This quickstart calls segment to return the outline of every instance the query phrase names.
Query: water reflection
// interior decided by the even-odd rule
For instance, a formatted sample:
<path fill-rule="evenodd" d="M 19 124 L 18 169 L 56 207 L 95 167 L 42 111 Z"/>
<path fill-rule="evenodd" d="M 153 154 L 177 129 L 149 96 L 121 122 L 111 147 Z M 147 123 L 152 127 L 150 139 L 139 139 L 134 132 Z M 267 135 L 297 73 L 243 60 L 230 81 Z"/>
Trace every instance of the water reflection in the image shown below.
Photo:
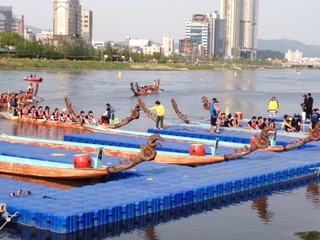
<path fill-rule="evenodd" d="M 320 208 L 320 186 L 319 184 L 315 184 L 317 185 L 308 186 L 306 190 L 307 191 L 306 195 L 306 199 L 312 202 L 315 208 Z"/>
<path fill-rule="evenodd" d="M 155 226 L 175 220 L 191 217 L 191 216 L 205 213 L 209 211 L 218 211 L 223 208 L 235 204 L 239 204 L 248 201 L 254 200 L 253 209 L 259 209 L 258 212 L 261 213 L 261 221 L 265 222 L 270 220 L 270 216 L 272 219 L 273 214 L 268 211 L 267 197 L 282 191 L 287 191 L 306 186 L 319 182 L 319 177 L 309 177 L 290 182 L 272 185 L 267 187 L 230 195 L 218 198 L 211 199 L 167 210 L 130 219 L 124 220 L 121 222 L 114 223 L 66 235 L 55 234 L 50 232 L 15 224 L 8 224 L 5 230 L 4 234 L 9 233 L 11 238 L 30 239 L 38 239 L 57 240 L 62 239 L 66 240 L 77 239 L 102 239 L 119 236 L 125 233 L 132 233 L 132 231 L 137 230 L 141 236 L 141 239 L 155 240 L 160 239 L 157 233 Z"/>
<path fill-rule="evenodd" d="M 12 130 L 12 135 L 17 136 L 34 137 L 48 139 L 62 140 L 65 135 L 71 134 L 75 134 L 88 133 L 88 131 L 86 130 L 65 127 L 61 127 L 53 126 L 46 124 L 39 124 L 23 122 L 11 122 Z"/>
<path fill-rule="evenodd" d="M 252 208 L 253 209 L 255 209 L 259 215 L 259 217 L 263 222 L 267 223 L 271 222 L 272 219 L 274 214 L 268 210 L 268 199 L 267 197 L 263 197 L 259 199 L 253 201 Z"/>

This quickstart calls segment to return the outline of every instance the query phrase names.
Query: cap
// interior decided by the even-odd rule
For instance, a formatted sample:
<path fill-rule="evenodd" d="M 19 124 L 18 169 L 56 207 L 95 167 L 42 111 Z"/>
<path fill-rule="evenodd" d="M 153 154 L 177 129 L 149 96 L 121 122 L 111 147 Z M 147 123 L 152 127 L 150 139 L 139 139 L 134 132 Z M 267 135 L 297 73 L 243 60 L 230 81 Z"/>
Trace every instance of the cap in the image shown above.
<path fill-rule="evenodd" d="M 306 93 L 305 95 L 304 93 L 303 97 L 307 97 Z"/>
<path fill-rule="evenodd" d="M 276 98 L 274 95 L 272 98 Z"/>
<path fill-rule="evenodd" d="M 63 108 L 62 111 L 65 112 L 66 110 L 66 108 Z"/>
<path fill-rule="evenodd" d="M 215 98 L 213 98 L 212 101 L 217 101 L 217 99 Z"/>

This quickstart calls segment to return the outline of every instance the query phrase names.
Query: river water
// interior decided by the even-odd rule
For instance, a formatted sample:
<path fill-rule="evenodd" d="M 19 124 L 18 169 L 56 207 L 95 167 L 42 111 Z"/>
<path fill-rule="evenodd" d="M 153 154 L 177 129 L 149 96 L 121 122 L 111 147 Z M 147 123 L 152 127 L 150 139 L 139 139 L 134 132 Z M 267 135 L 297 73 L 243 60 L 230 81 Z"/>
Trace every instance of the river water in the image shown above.
<path fill-rule="evenodd" d="M 137 82 L 141 85 L 151 85 L 154 79 L 160 76 L 162 89 L 158 95 L 153 95 L 142 97 L 148 107 L 154 106 L 154 102 L 158 100 L 163 104 L 166 110 L 166 116 L 174 120 L 179 121 L 171 105 L 171 98 L 175 99 L 181 112 L 188 116 L 189 120 L 198 121 L 209 117 L 209 113 L 202 108 L 201 97 L 205 96 L 210 100 L 215 96 L 219 101 L 220 106 L 223 110 L 228 107 L 231 112 L 239 111 L 243 113 L 245 118 L 251 118 L 253 115 L 267 117 L 267 105 L 272 96 L 276 97 L 280 106 L 279 115 L 301 113 L 300 105 L 303 101 L 303 94 L 310 92 L 314 99 L 314 107 L 319 107 L 320 91 L 320 71 L 308 70 L 298 72 L 291 70 L 258 70 L 254 71 L 183 71 L 179 72 L 123 71 L 122 78 L 118 78 L 119 71 L 44 71 L 32 72 L 45 80 L 40 85 L 38 96 L 46 100 L 35 105 L 48 106 L 52 109 L 65 107 L 64 97 L 68 96 L 72 101 L 74 109 L 78 112 L 92 110 L 96 118 L 105 111 L 105 104 L 110 103 L 116 110 L 116 115 L 120 120 L 130 115 L 131 111 L 138 102 L 129 88 L 130 82 Z M 294 187 L 266 190 L 269 194 L 263 194 L 261 198 L 245 198 L 241 201 L 231 201 L 229 205 L 223 202 L 215 207 L 192 213 L 146 227 L 138 228 L 125 232 L 117 233 L 114 239 L 213 239 L 299 239 L 294 233 L 309 231 L 320 231 L 320 199 L 318 179 L 313 180 L 304 184 L 293 183 Z M 76 132 L 71 129 L 47 128 L 16 123 L 0 119 L 0 130 L 10 135 L 33 136 L 56 139 L 62 139 L 64 134 Z M 12 93 L 27 89 L 28 83 L 23 81 L 23 77 L 31 73 L 23 71 L 0 71 L 0 92 L 6 92 L 9 87 Z M 124 127 L 126 129 L 144 131 L 154 126 L 154 122 L 141 113 L 140 119 L 135 121 Z"/>

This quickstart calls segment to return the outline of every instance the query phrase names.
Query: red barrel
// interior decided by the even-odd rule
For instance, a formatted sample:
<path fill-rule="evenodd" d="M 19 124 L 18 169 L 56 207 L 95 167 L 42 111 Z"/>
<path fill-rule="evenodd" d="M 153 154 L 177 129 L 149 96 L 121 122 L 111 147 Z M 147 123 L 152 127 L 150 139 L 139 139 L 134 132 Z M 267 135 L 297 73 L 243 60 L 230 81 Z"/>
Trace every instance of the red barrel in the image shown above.
<path fill-rule="evenodd" d="M 255 137 L 251 137 L 250 141 L 250 145 L 253 146 L 254 146 L 256 141 Z"/>
<path fill-rule="evenodd" d="M 238 115 L 238 118 L 239 120 L 243 120 L 243 113 L 241 112 L 235 112 L 234 115 Z"/>
<path fill-rule="evenodd" d="M 91 164 L 92 160 L 90 156 L 91 155 L 84 154 L 80 154 L 78 155 L 74 155 L 74 156 L 73 160 L 74 168 L 91 168 Z"/>
<path fill-rule="evenodd" d="M 205 154 L 205 148 L 203 144 L 191 144 L 190 149 L 190 155 L 195 156 L 204 156 Z"/>

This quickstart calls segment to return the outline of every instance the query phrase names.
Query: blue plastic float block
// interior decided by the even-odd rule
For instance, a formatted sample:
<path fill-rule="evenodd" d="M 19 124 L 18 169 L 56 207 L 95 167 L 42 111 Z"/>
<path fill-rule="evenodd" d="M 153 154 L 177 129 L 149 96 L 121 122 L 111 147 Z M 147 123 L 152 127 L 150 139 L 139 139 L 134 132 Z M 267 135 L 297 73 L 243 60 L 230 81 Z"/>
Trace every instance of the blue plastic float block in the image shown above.
<path fill-rule="evenodd" d="M 117 135 L 113 134 L 97 133 L 89 133 L 91 134 L 86 134 L 68 135 L 64 136 L 64 141 L 68 141 L 75 142 L 95 144 L 121 147 L 132 148 L 140 149 L 141 144 L 145 145 L 149 139 L 147 137 L 127 136 Z M 158 150 L 171 152 L 182 153 L 189 153 L 191 144 L 190 143 L 180 142 L 167 140 L 161 143 L 162 147 L 155 148 Z M 227 154 L 233 152 L 230 148 L 220 147 L 219 150 L 219 154 Z M 205 148 L 206 155 L 211 155 L 211 150 L 210 146 L 204 144 Z"/>
<path fill-rule="evenodd" d="M 58 233 L 65 234 L 140 216 L 209 199 L 263 186 L 300 177 L 315 173 L 309 168 L 320 167 L 320 161 L 317 154 L 320 147 L 318 142 L 316 147 L 298 151 L 279 153 L 255 152 L 239 160 L 193 168 L 147 162 L 136 166 L 134 172 L 130 172 L 125 178 L 110 182 L 76 188 L 66 191 L 43 186 L 0 178 L 0 183 L 3 188 L 3 202 L 7 203 L 9 213 L 19 212 L 20 216 L 13 221 Z M 19 189 L 32 191 L 33 196 L 18 198 L 9 197 L 10 193 Z M 56 199 L 43 198 L 44 194 Z M 307 154 L 308 162 L 304 161 Z"/>
<path fill-rule="evenodd" d="M 214 140 L 218 137 L 220 141 L 232 142 L 237 143 L 250 144 L 250 140 L 254 135 L 253 133 L 239 132 L 229 132 L 221 130 L 219 134 L 212 134 L 208 132 L 209 131 L 202 128 L 191 126 L 184 127 L 178 126 L 169 126 L 171 127 L 167 127 L 163 130 L 160 130 L 148 129 L 149 134 L 150 133 L 161 133 L 169 135 L 203 139 Z M 281 136 L 277 136 L 277 145 L 285 145 L 289 144 L 292 140 L 292 138 L 288 137 Z M 306 146 L 301 147 L 305 148 Z"/>

